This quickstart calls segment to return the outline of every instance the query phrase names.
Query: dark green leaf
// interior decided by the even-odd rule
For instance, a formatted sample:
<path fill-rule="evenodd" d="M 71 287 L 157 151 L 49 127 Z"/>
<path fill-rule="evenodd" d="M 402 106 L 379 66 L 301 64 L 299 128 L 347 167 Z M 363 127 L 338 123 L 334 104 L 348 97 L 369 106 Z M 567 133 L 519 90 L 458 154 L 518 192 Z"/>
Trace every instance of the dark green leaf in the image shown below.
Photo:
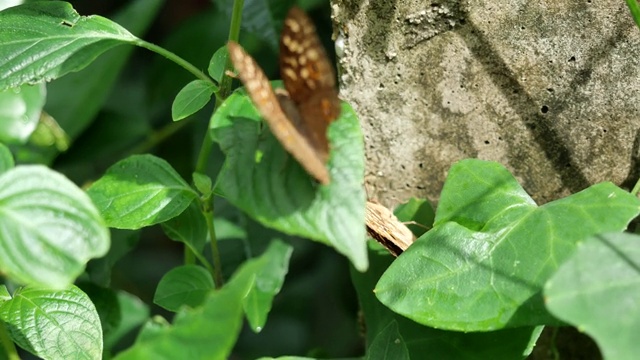
<path fill-rule="evenodd" d="M 172 167 L 164 160 L 151 155 L 134 155 L 120 161 L 109 168 L 104 176 L 95 182 L 87 191 L 105 219 L 109 227 L 124 229 L 137 229 L 169 220 L 183 212 L 197 195 Z"/>
<path fill-rule="evenodd" d="M 92 258 L 103 256 L 109 248 L 109 234 L 95 207 L 85 193 L 63 176 L 43 166 L 19 166 L 0 175 L 0 269 L 13 280 L 21 283 L 54 288 L 67 288 L 83 270 L 87 261 Z"/>
<path fill-rule="evenodd" d="M 420 238 L 391 265 L 376 287 L 376 294 L 381 301 L 395 311 L 420 323 L 440 328 L 467 331 L 484 331 L 508 327 L 556 324 L 557 320 L 545 310 L 541 293 L 542 286 L 564 260 L 573 253 L 576 243 L 598 233 L 623 230 L 631 219 L 640 214 L 640 200 L 610 183 L 598 184 L 571 196 L 538 207 L 508 172 L 500 164 L 475 160 L 463 160 L 452 167 L 442 193 L 433 229 Z"/>
<path fill-rule="evenodd" d="M 1 175 L 5 172 L 11 169 L 15 166 L 15 163 L 12 155 L 9 149 L 2 143 L 0 143 L 0 175 Z"/>
<path fill-rule="evenodd" d="M 227 155 L 226 161 L 220 174 L 215 189 L 230 202 L 263 224 L 288 234 L 302 236 L 331 245 L 339 252 L 345 255 L 362 271 L 367 267 L 364 220 L 365 196 L 363 187 L 364 165 L 364 146 L 358 120 L 350 106 L 343 104 L 341 116 L 329 126 L 328 136 L 332 149 L 328 166 L 331 176 L 331 183 L 326 186 L 318 186 L 294 159 L 288 154 L 260 121 L 255 109 L 244 92 L 240 91 L 231 95 L 214 115 L 212 122 L 212 135 Z"/>
<path fill-rule="evenodd" d="M 288 273 L 289 261 L 292 251 L 292 247 L 280 241 L 274 241 L 269 246 L 265 252 L 259 258 L 255 259 L 247 266 L 251 266 L 255 276 L 255 283 L 251 290 L 244 299 L 243 305 L 246 316 L 251 327 L 254 332 L 260 332 L 266 323 L 268 313 L 270 312 L 273 299 L 275 295 L 279 293 L 287 273 Z"/>
<path fill-rule="evenodd" d="M 235 277 L 220 290 L 212 291 L 203 304 L 195 309 L 184 307 L 175 315 L 173 325 L 152 323 L 144 327 L 134 346 L 119 354 L 115 359 L 122 360 L 129 359 L 136 360 L 141 359 L 170 360 L 186 358 L 192 360 L 223 360 L 228 358 L 239 334 L 242 323 L 242 300 L 253 285 L 255 275 L 249 267 L 239 270 Z"/>
<path fill-rule="evenodd" d="M 24 144 L 35 129 L 38 123 L 46 97 L 46 88 L 43 83 L 36 85 L 25 85 L 0 91 L 0 141 L 10 144 Z"/>
<path fill-rule="evenodd" d="M 640 297 L 640 236 L 629 234 L 619 233 L 594 236 L 579 245 L 574 255 L 565 262 L 546 285 L 545 294 L 548 309 L 559 318 L 574 325 L 594 338 L 606 359 L 636 359 L 640 351 L 640 344 L 632 334 L 640 334 L 640 308 L 637 301 Z"/>
<path fill-rule="evenodd" d="M 111 247 L 106 255 L 98 259 L 94 259 L 87 264 L 87 268 L 86 270 L 92 282 L 105 287 L 109 286 L 111 282 L 111 271 L 115 263 L 136 246 L 140 237 L 140 230 L 135 231 L 115 229 L 110 229 Z"/>
<path fill-rule="evenodd" d="M 184 87 L 183 87 L 177 95 L 172 105 L 172 117 L 174 121 L 179 121 L 193 114 L 204 107 L 211 99 L 212 94 L 218 89 L 211 83 L 203 80 L 194 80 Z"/>
<path fill-rule="evenodd" d="M 418 224 L 406 224 L 412 231 L 416 237 L 419 237 L 432 227 L 435 215 L 433 208 L 427 200 L 423 199 L 411 198 L 409 201 L 400 205 L 395 209 L 394 214 L 400 221 L 411 221 Z"/>
<path fill-rule="evenodd" d="M 174 268 L 164 275 L 159 283 L 154 296 L 154 303 L 172 312 L 177 312 L 179 308 L 186 305 L 193 308 L 202 304 L 206 297 L 214 287 L 214 283 L 212 277 L 204 268 L 194 265 L 186 265 Z"/>
<path fill-rule="evenodd" d="M 367 353 L 366 360 L 395 360 L 410 359 L 407 347 L 399 331 L 397 322 L 392 320 L 381 332 L 377 334 L 367 349 Z"/>
<path fill-rule="evenodd" d="M 208 229 L 203 215 L 198 202 L 194 200 L 181 214 L 161 224 L 164 231 L 170 239 L 184 243 L 190 247 L 192 251 L 198 253 L 202 251 L 208 239 L 207 234 Z"/>
<path fill-rule="evenodd" d="M 12 339 L 22 348 L 40 357 L 47 359 L 100 359 L 102 355 L 103 341 L 100 320 L 95 308 L 88 296 L 75 286 L 71 286 L 68 290 L 54 291 L 28 287 L 17 290 L 14 294 L 12 299 L 0 304 L 0 319 L 7 324 Z"/>
<path fill-rule="evenodd" d="M 5 59 L 0 65 L 0 89 L 6 89 L 28 83 L 32 84 L 57 78 L 70 72 L 79 70 L 85 67 L 106 50 L 123 43 L 133 43 L 138 39 L 119 25 L 105 18 L 98 16 L 81 16 L 66 2 L 52 1 L 23 4 L 0 12 L 0 28 L 12 30 L 0 32 L 0 51 Z"/>
<path fill-rule="evenodd" d="M 117 327 L 110 332 L 105 334 L 104 341 L 104 345 L 105 349 L 111 349 L 123 337 L 136 327 L 144 323 L 149 318 L 149 309 L 147 305 L 138 298 L 123 291 L 117 293 L 118 305 L 121 320 Z"/>

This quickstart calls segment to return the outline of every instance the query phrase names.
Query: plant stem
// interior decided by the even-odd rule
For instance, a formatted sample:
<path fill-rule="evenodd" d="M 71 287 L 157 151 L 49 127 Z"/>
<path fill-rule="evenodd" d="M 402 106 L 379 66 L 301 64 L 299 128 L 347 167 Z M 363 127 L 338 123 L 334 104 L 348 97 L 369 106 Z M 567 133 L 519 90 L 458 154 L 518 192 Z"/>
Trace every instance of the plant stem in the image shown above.
<path fill-rule="evenodd" d="M 20 360 L 17 350 L 14 343 L 11 339 L 7 331 L 6 326 L 4 322 L 0 321 L 0 347 L 6 350 L 4 354 L 8 360 Z"/>
<path fill-rule="evenodd" d="M 640 27 L 640 7 L 638 4 L 637 0 L 626 0 L 627 6 L 629 7 L 632 17 L 636 23 L 637 26 Z"/>
<path fill-rule="evenodd" d="M 635 196 L 638 196 L 638 192 L 640 191 L 640 178 L 636 183 L 631 191 L 631 194 Z"/>
<path fill-rule="evenodd" d="M 161 55 L 173 62 L 179 65 L 191 73 L 197 78 L 208 82 L 212 84 L 217 85 L 212 79 L 203 72 L 193 65 L 172 52 L 168 50 L 154 44 L 145 41 L 141 39 L 137 39 L 134 42 L 135 45 L 142 47 Z"/>
<path fill-rule="evenodd" d="M 141 143 L 129 151 L 133 154 L 145 153 L 157 145 L 162 142 L 187 125 L 191 123 L 190 119 L 186 119 L 179 121 L 170 123 L 164 126 L 153 132 Z"/>
<path fill-rule="evenodd" d="M 212 274 L 215 280 L 216 287 L 219 288 L 223 285 L 222 271 L 219 251 L 214 223 L 214 210 L 213 195 L 209 195 L 203 201 L 203 210 L 209 233 L 212 256 L 214 267 L 214 274 Z M 205 173 L 210 155 L 213 145 L 213 140 L 206 130 L 198 157 L 195 170 L 196 172 Z M 241 19 L 244 0 L 235 0 L 232 15 L 229 34 L 229 40 L 237 42 L 239 38 Z M 224 75 L 220 83 L 218 95 L 216 99 L 214 111 L 215 113 L 231 91 L 232 78 Z M 231 63 L 228 57 L 225 66 L 225 75 L 231 68 Z"/>

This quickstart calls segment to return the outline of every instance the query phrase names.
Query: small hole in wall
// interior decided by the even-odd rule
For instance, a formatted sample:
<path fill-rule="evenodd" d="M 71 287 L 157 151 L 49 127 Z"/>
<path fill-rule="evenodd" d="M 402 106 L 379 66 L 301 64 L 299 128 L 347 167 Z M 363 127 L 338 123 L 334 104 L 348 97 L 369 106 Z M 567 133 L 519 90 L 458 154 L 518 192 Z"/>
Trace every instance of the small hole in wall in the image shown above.
<path fill-rule="evenodd" d="M 568 61 L 571 62 L 575 62 L 576 60 L 575 56 L 571 56 Z"/>
<path fill-rule="evenodd" d="M 543 105 L 540 110 L 543 114 L 545 114 L 549 111 L 549 107 L 547 105 Z"/>
<path fill-rule="evenodd" d="M 419 163 L 418 167 L 419 165 L 419 169 L 420 167 L 422 169 L 424 165 L 422 164 L 424 163 Z"/>
<path fill-rule="evenodd" d="M 403 165 L 401 165 L 401 169 L 405 170 L 405 166 Z"/>
<path fill-rule="evenodd" d="M 603 132 L 606 133 L 607 133 L 607 129 L 603 129 Z"/>
<path fill-rule="evenodd" d="M 466 23 L 466 19 L 463 18 L 459 19 L 460 26 L 461 25 L 465 25 Z"/>
<path fill-rule="evenodd" d="M 485 140 L 484 142 L 487 146 L 488 144 L 489 146 L 490 142 L 489 140 Z"/>

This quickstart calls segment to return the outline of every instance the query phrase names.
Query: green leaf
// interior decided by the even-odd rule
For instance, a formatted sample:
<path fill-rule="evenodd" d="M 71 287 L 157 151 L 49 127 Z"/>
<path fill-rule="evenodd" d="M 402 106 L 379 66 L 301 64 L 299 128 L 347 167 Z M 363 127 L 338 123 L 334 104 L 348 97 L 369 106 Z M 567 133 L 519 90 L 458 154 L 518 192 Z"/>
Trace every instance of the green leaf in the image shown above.
<path fill-rule="evenodd" d="M 142 359 L 169 360 L 186 358 L 192 360 L 219 360 L 227 359 L 236 341 L 242 325 L 242 301 L 254 282 L 254 275 L 252 269 L 244 267 L 220 290 L 212 291 L 203 304 L 195 309 L 184 307 L 175 315 L 173 325 L 159 325 L 151 323 L 144 327 L 134 346 L 119 354 L 115 359 L 120 360 L 135 360 Z"/>
<path fill-rule="evenodd" d="M 121 320 L 117 327 L 112 329 L 112 331 L 104 334 L 104 345 L 105 349 L 110 349 L 114 347 L 120 339 L 130 333 L 130 331 L 144 323 L 149 318 L 149 309 L 147 305 L 138 298 L 132 295 L 122 291 L 117 293 L 118 306 Z"/>
<path fill-rule="evenodd" d="M 100 320 L 95 308 L 88 296 L 75 286 L 71 286 L 68 290 L 54 291 L 28 287 L 17 290 L 14 294 L 12 299 L 0 304 L 0 319 L 7 324 L 12 339 L 22 348 L 40 357 L 47 359 L 98 359 L 102 357 L 103 340 Z"/>
<path fill-rule="evenodd" d="M 574 325 L 594 338 L 606 359 L 636 359 L 640 351 L 640 344 L 634 334 L 640 333 L 640 308 L 637 301 L 640 297 L 640 236 L 622 233 L 593 236 L 579 245 L 575 253 L 562 265 L 558 271 L 546 284 L 545 297 L 548 309 L 559 318 Z"/>
<path fill-rule="evenodd" d="M 208 231 L 205 219 L 199 206 L 199 202 L 193 201 L 181 214 L 161 224 L 163 230 L 170 239 L 187 244 L 192 251 L 196 253 L 201 253 L 208 239 L 207 234 Z"/>
<path fill-rule="evenodd" d="M 119 260 L 136 246 L 140 237 L 140 230 L 135 231 L 115 229 L 110 229 L 111 246 L 107 254 L 100 258 L 90 261 L 87 265 L 87 272 L 91 281 L 102 286 L 107 287 L 111 284 L 111 271 L 114 265 Z"/>
<path fill-rule="evenodd" d="M 10 144 L 25 144 L 37 126 L 46 98 L 46 88 L 43 83 L 36 85 L 25 85 L 0 91 L 0 141 Z"/>
<path fill-rule="evenodd" d="M 377 334 L 367 350 L 366 360 L 375 359 L 391 359 L 395 360 L 410 359 L 408 350 L 403 338 L 399 332 L 397 321 L 391 321 L 381 332 Z"/>
<path fill-rule="evenodd" d="M 154 303 L 172 312 L 177 312 L 179 308 L 185 305 L 193 308 L 201 305 L 211 290 L 214 289 L 214 283 L 212 277 L 204 268 L 194 265 L 186 265 L 174 268 L 164 275 L 160 281 L 157 288 L 153 299 Z"/>
<path fill-rule="evenodd" d="M 109 234 L 96 209 L 84 192 L 63 176 L 43 166 L 19 166 L 0 175 L 0 270 L 11 279 L 20 283 L 60 289 L 69 286 L 83 270 L 86 263 L 91 258 L 103 256 L 109 250 Z"/>
<path fill-rule="evenodd" d="M 115 48 L 102 55 L 85 68 L 77 73 L 71 73 L 48 84 L 47 104 L 45 106 L 46 111 L 51 114 L 70 137 L 75 139 L 95 120 L 98 113 L 103 107 L 131 53 L 136 48 L 129 46 Z M 111 19 L 115 22 L 125 27 L 132 33 L 140 36 L 149 28 L 165 1 L 161 0 L 138 0 L 129 2 L 117 13 Z M 143 125 L 139 121 L 137 125 L 125 124 L 126 129 L 115 126 L 120 132 L 120 137 L 140 135 L 131 132 L 133 127 L 138 128 Z M 127 108 L 127 113 L 132 113 L 131 109 Z M 113 119 L 113 121 L 124 121 L 121 119 Z M 131 118 L 123 120 L 131 122 Z"/>
<path fill-rule="evenodd" d="M 393 312 L 379 302 L 374 293 L 374 286 L 382 274 L 394 260 L 388 253 L 380 254 L 370 251 L 370 267 L 364 274 L 351 269 L 351 277 L 358 296 L 358 302 L 363 313 L 366 338 L 366 343 L 372 344 L 378 335 L 392 322 L 398 322 L 398 332 L 402 337 L 412 359 L 422 359 L 426 353 L 432 359 L 522 359 L 530 354 L 543 328 L 524 327 L 487 332 L 468 333 L 440 330 L 421 325 Z"/>
<path fill-rule="evenodd" d="M 221 217 L 216 217 L 214 220 L 214 224 L 216 235 L 218 241 L 222 240 L 231 239 L 240 239 L 247 240 L 247 231 L 242 227 L 233 222 Z"/>
<path fill-rule="evenodd" d="M 212 192 L 212 181 L 210 177 L 202 173 L 194 172 L 192 175 L 194 184 L 196 188 L 204 197 L 208 197 Z"/>
<path fill-rule="evenodd" d="M 209 63 L 208 69 L 208 73 L 216 82 L 220 83 L 223 77 L 229 57 L 228 49 L 226 45 L 221 47 L 216 50 Z"/>
<path fill-rule="evenodd" d="M 408 202 L 398 205 L 393 213 L 400 221 L 412 221 L 418 224 L 406 224 L 412 231 L 416 237 L 419 237 L 432 227 L 435 215 L 433 208 L 429 202 L 424 199 L 410 198 Z"/>
<path fill-rule="evenodd" d="M 203 80 L 193 80 L 180 90 L 175 99 L 172 105 L 172 115 L 173 121 L 179 121 L 193 114 L 204 107 L 211 99 L 212 94 L 218 89 L 211 83 Z"/>
<path fill-rule="evenodd" d="M 108 169 L 105 175 L 95 182 L 87 191 L 105 219 L 109 227 L 124 229 L 137 229 L 166 221 L 177 216 L 185 210 L 197 195 L 172 167 L 164 160 L 151 155 L 133 155 L 115 164 Z"/>
<path fill-rule="evenodd" d="M 0 175 L 11 169 L 15 166 L 15 163 L 12 155 L 10 150 L 2 143 L 0 143 Z"/>
<path fill-rule="evenodd" d="M 88 296 L 95 307 L 100 320 L 103 336 L 104 337 L 108 336 L 114 329 L 118 328 L 120 323 L 122 320 L 122 314 L 120 310 L 116 291 L 108 288 L 99 286 L 90 282 L 81 281 L 76 285 Z"/>
<path fill-rule="evenodd" d="M 0 65 L 0 89 L 6 89 L 28 83 L 33 84 L 54 79 L 73 71 L 77 71 L 85 67 L 101 54 L 114 46 L 124 43 L 133 43 L 138 39 L 119 25 L 105 18 L 98 16 L 80 16 L 69 3 L 55 1 L 30 3 L 10 8 L 0 12 L 0 28 L 12 30 L 0 32 L 0 51 L 5 59 Z"/>
<path fill-rule="evenodd" d="M 319 187 L 294 159 L 288 154 L 260 121 L 255 109 L 242 90 L 231 95 L 213 116 L 212 123 L 212 136 L 220 145 L 227 158 L 219 175 L 215 191 L 264 225 L 291 235 L 302 236 L 331 245 L 339 252 L 347 256 L 359 270 L 365 270 L 367 266 L 364 219 L 365 197 L 363 186 L 364 168 L 364 144 L 357 117 L 349 105 L 343 104 L 341 116 L 329 126 L 328 135 L 332 149 L 328 166 L 331 176 L 331 184 Z"/>
<path fill-rule="evenodd" d="M 579 193 L 538 207 L 506 169 L 496 163 L 465 159 L 452 167 L 440 198 L 434 228 L 421 237 L 391 265 L 376 287 L 376 296 L 394 311 L 420 323 L 439 328 L 466 331 L 484 331 L 506 327 L 529 326 L 557 323 L 557 319 L 546 311 L 541 294 L 542 286 L 557 269 L 574 251 L 576 243 L 598 233 L 623 230 L 631 219 L 640 214 L 640 200 L 610 183 L 597 184 Z"/>
<path fill-rule="evenodd" d="M 288 270 L 290 257 L 293 250 L 291 246 L 277 240 L 272 242 L 264 253 L 258 258 L 253 260 L 250 265 L 255 275 L 255 283 L 251 290 L 243 300 L 243 307 L 249 323 L 254 332 L 260 332 L 266 323 L 268 313 L 270 312 L 274 296 L 279 293 Z"/>

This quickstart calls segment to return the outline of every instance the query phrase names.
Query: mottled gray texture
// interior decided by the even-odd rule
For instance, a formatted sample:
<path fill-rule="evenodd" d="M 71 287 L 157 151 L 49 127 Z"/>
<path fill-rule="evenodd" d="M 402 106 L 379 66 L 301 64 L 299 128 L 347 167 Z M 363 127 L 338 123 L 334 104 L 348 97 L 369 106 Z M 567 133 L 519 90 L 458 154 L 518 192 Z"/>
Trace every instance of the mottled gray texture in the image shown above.
<path fill-rule="evenodd" d="M 637 155 L 640 133 L 640 32 L 634 24 L 624 3 L 618 0 L 588 1 L 505 0 L 477 1 L 378 1 L 335 0 L 333 12 L 342 53 L 339 62 L 341 97 L 353 105 L 360 117 L 367 147 L 367 188 L 369 196 L 387 205 L 394 205 L 414 196 L 437 200 L 451 163 L 464 158 L 476 158 L 498 161 L 506 166 L 538 202 L 545 202 L 579 191 L 596 182 L 607 181 L 632 186 L 638 175 Z"/>

